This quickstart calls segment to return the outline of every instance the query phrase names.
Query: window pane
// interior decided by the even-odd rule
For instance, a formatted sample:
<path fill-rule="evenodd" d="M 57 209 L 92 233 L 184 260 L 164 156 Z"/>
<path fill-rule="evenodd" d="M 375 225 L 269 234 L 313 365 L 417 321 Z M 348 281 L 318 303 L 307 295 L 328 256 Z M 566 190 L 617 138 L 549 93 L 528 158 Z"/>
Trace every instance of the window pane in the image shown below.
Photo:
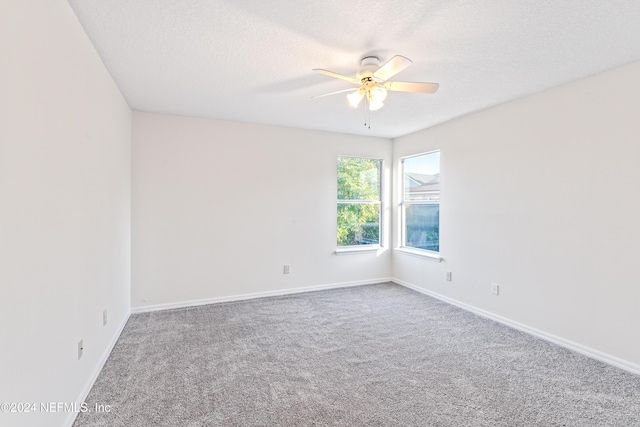
<path fill-rule="evenodd" d="M 367 204 L 339 203 L 337 206 L 337 242 L 338 246 L 366 245 L 371 244 L 379 244 L 380 203 L 375 203 Z"/>
<path fill-rule="evenodd" d="M 338 200 L 367 200 L 378 201 L 380 198 L 380 177 L 381 161 L 376 159 L 369 159 L 345 157 L 338 157 Z"/>
<path fill-rule="evenodd" d="M 404 159 L 403 165 L 404 173 L 404 201 L 415 201 L 419 200 L 430 201 L 438 201 L 440 192 L 440 184 L 439 180 L 440 176 L 440 152 L 436 152 Z"/>
<path fill-rule="evenodd" d="M 405 246 L 439 252 L 439 204 L 420 204 L 418 205 L 405 205 Z"/>

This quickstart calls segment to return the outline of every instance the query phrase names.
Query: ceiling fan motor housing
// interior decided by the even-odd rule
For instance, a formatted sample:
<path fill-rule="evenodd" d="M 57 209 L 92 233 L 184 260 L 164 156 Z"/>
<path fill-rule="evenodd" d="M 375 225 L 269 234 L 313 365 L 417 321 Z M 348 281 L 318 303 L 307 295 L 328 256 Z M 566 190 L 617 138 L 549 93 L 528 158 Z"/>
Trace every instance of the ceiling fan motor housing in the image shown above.
<path fill-rule="evenodd" d="M 366 56 L 361 61 L 361 67 L 358 71 L 356 78 L 361 81 L 367 78 L 372 78 L 373 74 L 380 68 L 379 62 L 379 58 L 374 56 Z"/>

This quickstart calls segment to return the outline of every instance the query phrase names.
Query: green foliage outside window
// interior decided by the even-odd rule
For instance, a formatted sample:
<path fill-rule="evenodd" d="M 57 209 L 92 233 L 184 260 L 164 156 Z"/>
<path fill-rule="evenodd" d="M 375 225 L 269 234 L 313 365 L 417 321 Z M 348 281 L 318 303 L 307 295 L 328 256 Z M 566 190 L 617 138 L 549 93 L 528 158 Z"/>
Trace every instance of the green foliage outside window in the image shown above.
<path fill-rule="evenodd" d="M 338 157 L 338 194 L 337 217 L 337 246 L 346 246 L 370 244 L 379 244 L 380 216 L 380 188 L 381 160 L 346 157 Z"/>

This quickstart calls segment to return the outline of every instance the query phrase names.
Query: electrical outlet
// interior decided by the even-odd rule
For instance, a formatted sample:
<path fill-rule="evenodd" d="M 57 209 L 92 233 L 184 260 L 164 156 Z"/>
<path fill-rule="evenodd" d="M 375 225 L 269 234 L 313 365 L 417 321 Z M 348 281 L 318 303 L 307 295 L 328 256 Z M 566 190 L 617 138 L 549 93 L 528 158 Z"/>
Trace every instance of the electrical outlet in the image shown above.
<path fill-rule="evenodd" d="M 448 271 L 446 273 L 446 281 L 452 281 L 452 272 Z"/>
<path fill-rule="evenodd" d="M 80 360 L 82 358 L 83 354 L 83 349 L 84 351 L 83 344 L 83 339 L 81 339 L 78 343 L 78 360 Z"/>
<path fill-rule="evenodd" d="M 492 283 L 491 286 L 491 293 L 494 295 L 499 295 L 499 285 L 495 283 Z"/>
<path fill-rule="evenodd" d="M 290 265 L 285 264 L 283 268 L 283 274 L 290 274 Z"/>
<path fill-rule="evenodd" d="M 108 318 L 107 315 L 107 309 L 104 309 L 103 314 L 103 326 L 106 326 Z"/>

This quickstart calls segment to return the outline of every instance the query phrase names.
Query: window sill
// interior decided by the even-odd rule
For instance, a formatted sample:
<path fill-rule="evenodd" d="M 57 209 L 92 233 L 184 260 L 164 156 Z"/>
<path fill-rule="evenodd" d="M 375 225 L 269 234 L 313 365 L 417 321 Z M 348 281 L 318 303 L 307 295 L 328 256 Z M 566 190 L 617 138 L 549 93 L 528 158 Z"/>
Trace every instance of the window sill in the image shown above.
<path fill-rule="evenodd" d="M 404 254 L 418 257 L 436 262 L 440 262 L 444 259 L 438 254 L 439 253 L 422 250 L 405 247 L 400 247 L 395 250 Z"/>
<path fill-rule="evenodd" d="M 382 248 L 378 245 L 364 245 L 362 246 L 358 246 L 340 247 L 335 249 L 335 255 L 347 255 L 352 254 L 372 252 L 377 252 Z"/>

